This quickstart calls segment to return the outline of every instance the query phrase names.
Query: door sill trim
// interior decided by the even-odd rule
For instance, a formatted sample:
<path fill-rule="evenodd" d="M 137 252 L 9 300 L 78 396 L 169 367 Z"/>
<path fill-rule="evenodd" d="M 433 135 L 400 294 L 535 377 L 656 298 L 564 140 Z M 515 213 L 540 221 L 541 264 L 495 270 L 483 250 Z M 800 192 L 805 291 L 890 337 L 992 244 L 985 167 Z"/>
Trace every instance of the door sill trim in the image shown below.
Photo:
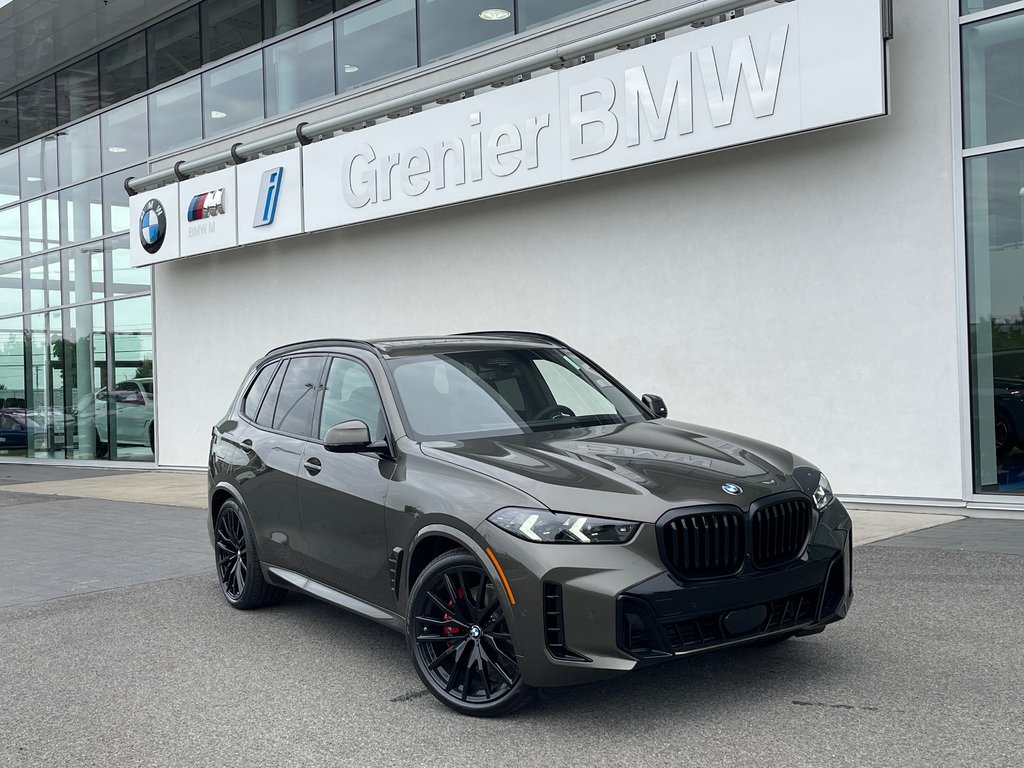
<path fill-rule="evenodd" d="M 370 619 L 405 632 L 405 621 L 398 615 L 330 587 L 297 572 L 277 566 L 268 566 L 269 572 L 277 578 L 288 583 L 295 589 Z"/>

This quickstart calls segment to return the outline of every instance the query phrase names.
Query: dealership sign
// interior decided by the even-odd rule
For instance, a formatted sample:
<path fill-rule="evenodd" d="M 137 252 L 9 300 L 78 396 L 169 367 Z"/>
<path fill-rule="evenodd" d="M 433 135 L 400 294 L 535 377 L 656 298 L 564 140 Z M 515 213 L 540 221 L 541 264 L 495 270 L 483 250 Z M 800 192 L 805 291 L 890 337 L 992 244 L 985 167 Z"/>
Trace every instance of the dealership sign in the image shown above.
<path fill-rule="evenodd" d="M 142 265 L 318 230 L 339 227 L 591 176 L 883 115 L 886 111 L 885 62 L 879 0 L 796 0 L 785 4 L 469 98 L 134 196 L 130 208 L 138 230 L 132 240 L 132 264 Z"/>

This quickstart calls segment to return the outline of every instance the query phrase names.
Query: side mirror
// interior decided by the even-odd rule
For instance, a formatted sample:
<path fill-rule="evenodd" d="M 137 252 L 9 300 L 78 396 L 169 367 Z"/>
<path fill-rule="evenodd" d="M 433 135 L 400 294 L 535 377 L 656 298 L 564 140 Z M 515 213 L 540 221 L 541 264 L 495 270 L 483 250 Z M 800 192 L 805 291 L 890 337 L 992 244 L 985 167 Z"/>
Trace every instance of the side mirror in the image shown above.
<path fill-rule="evenodd" d="M 643 404 L 659 418 L 667 417 L 668 413 L 667 407 L 664 401 L 660 396 L 652 394 L 645 394 L 641 396 Z"/>
<path fill-rule="evenodd" d="M 327 432 L 324 438 L 324 447 L 327 451 L 337 453 L 358 452 L 367 450 L 372 442 L 367 424 L 359 420 L 350 420 L 331 427 Z"/>

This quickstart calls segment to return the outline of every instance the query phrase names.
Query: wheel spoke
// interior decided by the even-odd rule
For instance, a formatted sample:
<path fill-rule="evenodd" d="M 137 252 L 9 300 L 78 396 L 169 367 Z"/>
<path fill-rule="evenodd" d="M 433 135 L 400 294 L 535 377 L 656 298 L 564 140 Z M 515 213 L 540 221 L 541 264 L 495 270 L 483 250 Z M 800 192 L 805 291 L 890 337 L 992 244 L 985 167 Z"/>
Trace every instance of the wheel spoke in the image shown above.
<path fill-rule="evenodd" d="M 470 620 L 476 623 L 476 617 L 473 603 L 470 598 L 470 593 L 465 583 L 464 570 L 459 568 L 457 575 L 462 595 L 461 599 L 466 609 L 466 614 Z"/>
<path fill-rule="evenodd" d="M 484 610 L 479 619 L 479 623 L 482 625 L 488 625 L 487 630 L 497 625 L 503 619 L 500 616 L 496 618 L 492 619 L 494 612 L 497 611 L 500 606 L 500 602 L 496 597 L 489 606 Z"/>
<path fill-rule="evenodd" d="M 466 701 L 469 694 L 472 676 L 472 671 L 474 667 L 475 655 L 470 652 L 470 658 L 465 665 L 465 670 L 463 678 L 463 686 L 461 696 L 463 701 Z"/>
<path fill-rule="evenodd" d="M 488 652 L 487 657 L 488 661 L 491 665 L 500 675 L 504 680 L 508 686 L 514 685 L 514 680 L 508 674 L 501 665 L 498 660 L 492 659 Z M 493 646 L 495 651 L 508 660 L 508 658 L 497 646 Z"/>
<path fill-rule="evenodd" d="M 452 644 L 452 646 L 439 655 L 426 666 L 429 671 L 435 671 L 447 658 L 456 652 L 458 646 Z"/>
<path fill-rule="evenodd" d="M 244 588 L 244 576 L 241 569 L 241 558 L 237 558 L 233 572 L 233 573 L 237 589 L 237 593 L 240 594 Z"/>
<path fill-rule="evenodd" d="M 217 547 L 225 551 L 229 552 L 233 555 L 237 551 L 237 547 L 231 547 L 226 544 L 222 541 L 217 541 Z"/>
<path fill-rule="evenodd" d="M 458 636 L 446 635 L 419 635 L 415 638 L 417 642 L 452 642 L 464 639 Z"/>
<path fill-rule="evenodd" d="M 485 694 L 488 699 L 490 699 L 492 695 L 492 690 L 488 671 L 485 667 L 485 663 L 490 665 L 490 662 L 485 660 L 486 655 L 482 652 L 478 655 L 478 661 L 480 673 L 483 683 Z M 481 652 L 483 649 L 481 645 Z"/>
<path fill-rule="evenodd" d="M 462 623 L 453 617 L 446 620 L 423 616 L 419 616 L 414 619 L 415 622 L 419 622 L 431 624 L 439 626 L 447 626 L 453 624 L 465 629 L 469 630 L 469 625 Z"/>
<path fill-rule="evenodd" d="M 492 638 L 488 637 L 495 651 L 511 665 L 518 666 L 518 662 L 503 651 Z M 497 663 L 496 666 L 501 667 Z"/>
<path fill-rule="evenodd" d="M 457 647 L 454 663 L 448 677 L 445 688 L 445 692 L 450 692 L 454 686 L 456 677 L 459 673 L 463 661 L 466 655 L 465 651 L 466 647 L 465 642 Z"/>
<path fill-rule="evenodd" d="M 452 606 L 447 605 L 444 601 L 432 592 L 428 592 L 428 597 L 446 613 L 450 615 L 456 613 Z M 467 626 L 464 623 L 463 626 Z"/>

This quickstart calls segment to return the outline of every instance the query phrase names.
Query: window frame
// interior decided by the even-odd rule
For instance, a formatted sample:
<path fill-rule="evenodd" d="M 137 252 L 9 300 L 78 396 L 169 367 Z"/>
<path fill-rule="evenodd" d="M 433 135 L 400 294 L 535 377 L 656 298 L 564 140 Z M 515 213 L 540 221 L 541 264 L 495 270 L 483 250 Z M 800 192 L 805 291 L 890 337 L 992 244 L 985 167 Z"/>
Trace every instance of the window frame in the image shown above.
<path fill-rule="evenodd" d="M 314 426 L 319 425 L 322 415 L 322 411 L 326 386 L 332 365 L 335 359 L 341 359 L 359 364 L 366 370 L 373 385 L 378 399 L 381 405 L 381 412 L 383 416 L 383 429 L 378 429 L 378 432 L 382 431 L 384 435 L 382 439 L 392 446 L 395 444 L 386 405 L 381 392 L 381 386 L 371 364 L 355 356 L 337 353 L 331 353 L 326 356 L 326 363 L 321 372 L 321 379 L 317 395 L 313 420 Z M 323 446 L 324 442 L 318 431 L 309 441 Z"/>

